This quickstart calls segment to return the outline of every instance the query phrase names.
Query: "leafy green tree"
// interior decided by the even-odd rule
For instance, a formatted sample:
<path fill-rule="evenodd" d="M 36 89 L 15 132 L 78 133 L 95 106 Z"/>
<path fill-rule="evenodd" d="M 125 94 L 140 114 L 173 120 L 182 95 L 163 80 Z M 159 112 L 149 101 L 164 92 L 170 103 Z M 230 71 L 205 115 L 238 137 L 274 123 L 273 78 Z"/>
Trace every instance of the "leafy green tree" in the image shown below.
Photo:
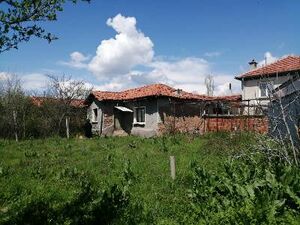
<path fill-rule="evenodd" d="M 29 41 L 32 36 L 47 40 L 49 43 L 53 40 L 57 39 L 57 37 L 51 33 L 46 31 L 40 24 L 40 22 L 51 21 L 57 20 L 57 13 L 63 10 L 63 5 L 68 1 L 74 3 L 74 4 L 80 1 L 86 2 L 90 2 L 92 0 L 0 0 L 0 53 L 9 50 L 13 48 L 17 49 L 20 42 Z"/>

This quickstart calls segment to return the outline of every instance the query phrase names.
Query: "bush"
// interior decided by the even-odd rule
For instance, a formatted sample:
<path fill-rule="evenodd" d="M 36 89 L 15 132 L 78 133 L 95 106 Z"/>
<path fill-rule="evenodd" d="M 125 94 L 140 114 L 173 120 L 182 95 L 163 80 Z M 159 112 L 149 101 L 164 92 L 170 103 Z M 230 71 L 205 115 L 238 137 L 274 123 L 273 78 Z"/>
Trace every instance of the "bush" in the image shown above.
<path fill-rule="evenodd" d="M 260 155 L 255 155 L 246 159 L 230 160 L 223 164 L 224 172 L 213 173 L 207 171 L 201 167 L 196 168 L 194 173 L 193 186 L 190 192 L 191 202 L 191 211 L 192 219 L 200 224 L 278 224 L 282 223 L 287 224 L 297 224 L 299 221 L 300 197 L 300 170 L 297 166 L 273 162 L 272 164 L 266 163 L 265 159 Z"/>

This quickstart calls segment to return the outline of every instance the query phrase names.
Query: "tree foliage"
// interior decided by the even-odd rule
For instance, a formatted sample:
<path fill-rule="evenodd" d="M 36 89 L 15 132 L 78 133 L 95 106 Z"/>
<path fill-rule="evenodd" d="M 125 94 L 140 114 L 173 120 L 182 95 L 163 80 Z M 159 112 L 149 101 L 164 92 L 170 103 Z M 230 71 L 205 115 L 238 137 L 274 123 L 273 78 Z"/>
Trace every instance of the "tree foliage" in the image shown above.
<path fill-rule="evenodd" d="M 77 81 L 70 78 L 62 77 L 49 76 L 48 92 L 43 96 L 29 96 L 23 89 L 21 80 L 16 76 L 12 76 L 0 82 L 0 138 L 15 138 L 16 140 L 30 138 L 47 137 L 57 135 L 65 136 L 66 133 L 64 123 L 66 117 L 69 117 L 70 121 L 70 125 L 71 135 L 82 133 L 83 126 L 86 116 L 86 109 L 83 105 L 83 101 L 91 89 L 87 89 L 83 81 Z"/>
<path fill-rule="evenodd" d="M 17 49 L 20 42 L 29 41 L 32 36 L 47 40 L 49 43 L 54 40 L 58 38 L 50 32 L 46 31 L 40 24 L 40 22 L 51 21 L 57 20 L 57 13 L 63 10 L 63 5 L 67 2 L 77 3 L 78 1 L 89 2 L 91 0 L 0 0 L 0 53 L 9 50 L 13 48 Z"/>
<path fill-rule="evenodd" d="M 88 95 L 92 90 L 92 88 L 87 88 L 84 81 L 80 80 L 75 80 L 70 77 L 63 76 L 59 77 L 58 76 L 48 75 L 49 80 L 47 94 L 43 105 L 44 113 L 48 118 L 52 118 L 51 124 L 55 126 L 57 130 L 57 134 L 63 134 L 63 124 L 64 120 L 67 116 L 70 117 L 73 122 L 79 123 L 83 123 L 86 115 L 86 109 L 81 106 L 82 102 Z M 76 121 L 77 118 L 80 121 Z"/>

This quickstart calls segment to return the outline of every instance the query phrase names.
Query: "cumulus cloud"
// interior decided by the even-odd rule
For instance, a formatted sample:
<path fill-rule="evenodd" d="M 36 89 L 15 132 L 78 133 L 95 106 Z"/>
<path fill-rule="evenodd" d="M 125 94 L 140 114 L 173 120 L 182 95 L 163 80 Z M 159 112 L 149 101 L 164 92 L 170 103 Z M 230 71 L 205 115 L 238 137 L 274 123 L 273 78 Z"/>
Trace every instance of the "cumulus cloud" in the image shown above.
<path fill-rule="evenodd" d="M 264 66 L 271 63 L 275 62 L 278 58 L 272 55 L 271 52 L 267 51 L 266 53 L 265 51 L 264 58 L 264 59 L 260 61 L 259 61 L 258 65 L 259 67 Z"/>
<path fill-rule="evenodd" d="M 21 79 L 23 88 L 27 90 L 41 90 L 45 89 L 48 81 L 48 79 L 44 74 L 38 73 L 33 73 L 29 74 L 25 74 L 20 77 Z"/>
<path fill-rule="evenodd" d="M 61 62 L 59 63 L 65 65 L 75 68 L 87 68 L 87 66 L 86 61 L 90 59 L 90 57 L 88 56 L 86 56 L 79 52 L 75 51 L 70 54 L 70 61 L 68 62 Z"/>
<path fill-rule="evenodd" d="M 218 84 L 215 89 L 214 94 L 220 96 L 229 95 L 239 93 L 240 82 L 231 78 L 233 77 L 231 76 L 227 75 L 229 76 L 220 76 L 216 77 L 220 80 L 218 80 Z M 230 91 L 229 87 L 231 83 L 231 89 Z"/>
<path fill-rule="evenodd" d="M 89 70 L 100 79 L 106 78 L 108 76 L 113 76 L 120 75 L 128 73 L 131 69 L 137 65 L 141 65 L 146 64 L 152 61 L 154 53 L 153 48 L 153 44 L 149 37 L 146 37 L 141 31 L 137 30 L 136 25 L 136 19 L 133 17 L 125 17 L 119 14 L 113 18 L 109 18 L 107 21 L 107 25 L 113 28 L 117 33 L 115 37 L 110 39 L 101 41 L 100 45 L 97 47 L 96 54 L 88 64 L 88 70 Z"/>
<path fill-rule="evenodd" d="M 20 79 L 22 87 L 27 91 L 36 90 L 40 91 L 41 90 L 45 89 L 47 82 L 47 78 L 44 74 L 38 73 L 30 73 L 26 74 L 20 73 L 0 72 L 0 83 L 3 82 L 5 82 L 5 80 L 12 79 L 17 78 L 15 79 Z"/>
<path fill-rule="evenodd" d="M 80 52 L 72 52 L 70 61 L 63 64 L 76 68 L 84 68 L 90 71 L 102 84 L 96 87 L 103 90 L 112 90 L 114 91 L 154 83 L 162 83 L 186 90 L 204 94 L 206 90 L 204 83 L 205 76 L 209 74 L 214 74 L 210 63 L 204 59 L 196 57 L 190 57 L 178 59 L 163 57 L 154 57 L 153 43 L 149 37 L 137 29 L 137 20 L 133 17 L 126 17 L 119 14 L 114 17 L 107 20 L 106 24 L 115 30 L 117 34 L 113 38 L 102 40 L 97 48 L 95 56 L 90 60 Z M 215 74 L 216 94 L 225 93 L 225 89 L 224 82 L 230 82 L 234 81 L 233 76 L 231 76 Z M 216 57 L 222 54 L 219 52 L 209 52 L 204 55 L 210 57 Z M 220 84 L 224 88 L 218 87 Z"/>
<path fill-rule="evenodd" d="M 176 84 L 177 83 L 192 83 L 199 80 L 203 79 L 203 76 L 207 75 L 210 71 L 210 67 L 208 62 L 206 60 L 199 58 L 185 58 L 180 60 L 174 61 L 157 61 L 152 63 L 151 65 L 153 69 L 149 74 L 150 76 L 161 77 L 165 77 L 170 81 Z"/>
<path fill-rule="evenodd" d="M 12 74 L 7 72 L 0 72 L 0 81 L 4 81 L 8 79 L 12 78 Z"/>
<path fill-rule="evenodd" d="M 88 62 L 87 62 L 90 58 L 77 51 L 70 54 L 70 61 L 66 62 L 60 62 L 63 64 L 75 68 L 85 68 L 92 72 L 97 78 L 101 80 L 128 73 L 131 69 L 137 65 L 143 65 L 152 61 L 154 55 L 153 44 L 150 38 L 145 36 L 142 32 L 137 29 L 136 24 L 136 19 L 133 17 L 125 17 L 119 14 L 113 18 L 109 18 L 106 23 L 110 27 L 112 27 L 117 33 L 114 38 L 103 40 L 101 42 L 97 48 L 95 56 Z"/>
<path fill-rule="evenodd" d="M 209 64 L 204 60 L 196 58 L 190 59 L 183 59 L 175 62 L 159 61 L 152 64 L 152 70 L 148 72 L 136 71 L 132 71 L 125 75 L 115 77 L 102 85 L 95 88 L 102 90 L 117 91 L 149 84 L 157 83 L 161 83 L 169 85 L 175 88 L 179 88 L 184 90 L 202 94 L 206 94 L 206 87 L 204 83 L 205 75 L 212 74 L 215 82 L 215 88 L 214 95 L 228 95 L 239 92 L 240 83 L 230 75 L 223 74 L 219 74 L 211 72 Z M 231 92 L 229 89 L 229 83 L 231 83 L 233 88 Z"/>

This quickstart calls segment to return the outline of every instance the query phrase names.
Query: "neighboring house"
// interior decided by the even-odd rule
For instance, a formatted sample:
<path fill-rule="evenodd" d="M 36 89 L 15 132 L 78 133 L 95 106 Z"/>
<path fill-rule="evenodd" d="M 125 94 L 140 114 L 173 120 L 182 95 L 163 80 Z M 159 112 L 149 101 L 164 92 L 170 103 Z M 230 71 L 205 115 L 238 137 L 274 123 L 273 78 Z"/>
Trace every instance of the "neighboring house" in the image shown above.
<path fill-rule="evenodd" d="M 61 103 L 69 105 L 75 108 L 83 108 L 85 107 L 83 99 L 70 99 L 72 100 L 64 99 L 62 100 L 54 98 L 46 97 L 35 96 L 31 96 L 30 98 L 33 104 L 37 106 L 40 106 L 45 103 Z"/>
<path fill-rule="evenodd" d="M 278 87 L 273 91 L 272 96 L 272 100 L 269 106 L 268 114 L 269 120 L 269 132 L 271 136 L 275 137 L 280 140 L 284 141 L 288 141 L 299 147 L 300 145 L 299 137 L 300 127 L 300 80 L 299 76 L 289 80 Z"/>
<path fill-rule="evenodd" d="M 190 93 L 161 84 L 154 84 L 119 92 L 95 91 L 90 94 L 86 100 L 88 107 L 87 117 L 91 121 L 93 128 L 93 132 L 102 135 L 110 135 L 114 134 L 123 135 L 130 134 L 148 137 L 156 135 L 163 131 L 177 127 L 181 129 L 193 132 L 200 129 L 201 118 L 204 114 L 211 113 L 223 113 L 230 114 L 231 110 L 220 108 L 219 102 L 222 101 L 222 106 L 231 101 L 240 101 L 241 96 L 212 97 L 208 96 Z M 183 120 L 177 119 L 182 117 Z"/>
<path fill-rule="evenodd" d="M 251 114 L 261 114 L 260 109 L 265 110 L 270 100 L 269 96 L 273 89 L 274 89 L 295 76 L 300 72 L 300 56 L 288 56 L 273 63 L 257 68 L 257 64 L 254 60 L 248 64 L 253 68 L 247 72 L 235 77 L 237 79 L 241 81 L 242 91 L 242 99 L 244 104 L 249 104 L 251 108 L 253 106 L 250 111 Z M 255 107 L 260 106 L 262 107 Z"/>

